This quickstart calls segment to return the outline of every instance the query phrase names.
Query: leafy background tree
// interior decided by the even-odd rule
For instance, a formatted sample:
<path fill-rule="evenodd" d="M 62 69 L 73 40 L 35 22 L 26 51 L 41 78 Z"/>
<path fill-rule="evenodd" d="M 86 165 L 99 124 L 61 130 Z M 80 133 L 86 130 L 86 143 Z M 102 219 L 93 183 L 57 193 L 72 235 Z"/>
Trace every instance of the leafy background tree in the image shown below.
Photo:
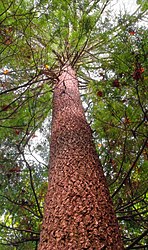
<path fill-rule="evenodd" d="M 9 1 L 5 0 L 0 2 L 0 108 L 0 138 L 1 142 L 0 161 L 0 215 L 0 249 L 37 249 L 41 224 L 42 220 L 44 199 L 47 187 L 47 181 L 50 135 L 50 127 L 52 104 L 52 91 L 54 87 L 54 79 L 64 58 L 70 61 L 76 70 L 79 80 L 81 95 L 86 112 L 87 118 L 91 125 L 97 150 L 102 163 L 114 203 L 117 216 L 123 232 L 123 239 L 126 249 L 146 249 L 148 243 L 146 239 L 147 229 L 147 168 L 148 164 L 147 157 L 147 114 L 146 110 L 147 104 L 147 42 L 147 29 L 138 23 L 145 18 L 147 7 L 146 1 L 137 1 L 139 8 L 131 16 L 126 12 L 112 16 L 110 1 L 60 1 L 29 1 L 25 0 Z"/>

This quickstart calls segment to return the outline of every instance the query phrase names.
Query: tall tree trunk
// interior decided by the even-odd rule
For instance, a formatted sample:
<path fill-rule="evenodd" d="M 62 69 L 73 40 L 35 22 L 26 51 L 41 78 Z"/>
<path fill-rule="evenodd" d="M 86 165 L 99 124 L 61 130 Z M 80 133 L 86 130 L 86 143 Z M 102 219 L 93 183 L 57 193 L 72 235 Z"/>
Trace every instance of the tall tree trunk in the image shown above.
<path fill-rule="evenodd" d="M 54 89 L 53 106 L 53 113 L 51 139 L 50 153 L 49 180 L 48 190 L 45 203 L 45 209 L 40 241 L 38 250 L 83 250 L 81 249 L 96 250 L 104 249 L 111 250 L 122 250 L 123 248 L 117 221 L 101 165 L 98 158 L 93 141 L 90 127 L 87 123 L 82 105 L 78 88 L 78 82 L 74 70 L 69 66 L 65 66 L 61 71 L 58 82 Z"/>

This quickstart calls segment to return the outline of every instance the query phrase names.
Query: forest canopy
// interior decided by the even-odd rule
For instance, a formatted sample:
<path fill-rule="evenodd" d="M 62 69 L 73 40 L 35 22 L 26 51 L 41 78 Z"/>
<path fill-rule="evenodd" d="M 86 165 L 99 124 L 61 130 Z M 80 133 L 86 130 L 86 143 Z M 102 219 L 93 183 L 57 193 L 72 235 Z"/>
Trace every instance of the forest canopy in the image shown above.
<path fill-rule="evenodd" d="M 122 230 L 122 237 L 126 249 L 146 249 L 148 245 L 146 238 L 147 232 L 148 208 L 147 199 L 148 144 L 147 137 L 147 83 L 148 79 L 147 70 L 147 57 L 148 53 L 146 17 L 148 5 L 147 1 L 137 0 L 137 7 L 133 12 L 123 11 L 115 11 L 115 1 L 103 0 L 98 1 L 56 0 L 39 0 L 35 1 L 21 0 L 10 1 L 2 0 L 0 4 L 0 205 L 0 250 L 18 250 L 37 249 L 43 215 L 44 198 L 47 190 L 50 135 L 52 108 L 52 95 L 58 73 L 64 61 L 70 62 L 77 72 L 81 97 L 88 122 L 91 126 L 95 145 L 105 173 L 119 223 Z"/>

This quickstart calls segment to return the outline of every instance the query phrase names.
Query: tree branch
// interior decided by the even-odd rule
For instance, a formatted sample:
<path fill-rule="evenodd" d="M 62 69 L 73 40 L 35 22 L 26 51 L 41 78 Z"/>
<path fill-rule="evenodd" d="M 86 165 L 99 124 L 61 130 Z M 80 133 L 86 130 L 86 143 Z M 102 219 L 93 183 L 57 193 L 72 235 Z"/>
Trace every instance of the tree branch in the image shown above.
<path fill-rule="evenodd" d="M 133 249 L 133 246 L 138 243 L 143 238 L 148 234 L 148 229 L 145 230 L 140 236 L 137 238 L 127 247 L 125 249 L 127 250 L 127 249 Z M 143 246 L 143 247 L 146 247 L 146 246 Z M 140 247 L 142 247 L 142 246 L 139 247 L 141 249 Z M 148 245 L 147 246 L 148 246 Z M 136 248 L 136 247 L 135 248 Z"/>
<path fill-rule="evenodd" d="M 117 194 L 122 187 L 123 185 L 129 177 L 138 160 L 139 160 L 139 158 L 141 155 L 148 141 L 148 139 L 146 138 L 143 145 L 136 158 L 129 170 L 123 180 L 119 186 L 112 195 L 112 198 Z"/>

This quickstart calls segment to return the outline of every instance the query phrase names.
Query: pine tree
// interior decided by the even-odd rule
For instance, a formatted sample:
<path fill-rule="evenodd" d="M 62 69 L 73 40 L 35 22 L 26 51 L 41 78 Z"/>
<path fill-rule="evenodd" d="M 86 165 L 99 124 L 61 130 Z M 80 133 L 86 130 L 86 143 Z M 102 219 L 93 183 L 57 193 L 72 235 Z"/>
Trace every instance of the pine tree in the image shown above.
<path fill-rule="evenodd" d="M 0 194 L 0 250 L 28 249 L 37 250 L 41 232 L 41 237 L 39 249 L 123 249 L 117 219 L 122 229 L 122 239 L 126 248 L 137 247 L 144 248 L 148 245 L 144 238 L 148 232 L 145 228 L 147 212 L 147 197 L 146 193 L 147 173 L 146 169 L 147 163 L 147 116 L 146 112 L 147 102 L 147 72 L 147 32 L 145 27 L 136 26 L 136 22 L 144 18 L 146 10 L 145 1 L 137 1 L 142 6 L 131 14 L 114 12 L 113 1 L 95 0 L 50 0 L 22 0 L 12 1 L 6 0 L 0 2 L 0 96 Z M 47 195 L 45 201 L 45 209 L 43 210 L 44 198 L 47 190 L 48 162 L 50 153 L 49 172 L 49 183 Z M 50 137 L 50 125 L 52 115 L 52 132 Z M 85 113 L 82 107 L 81 100 L 85 108 Z M 114 203 L 109 196 L 109 190 Z M 50 150 L 47 149 L 50 141 Z M 42 218 L 43 225 L 41 230 Z"/>

